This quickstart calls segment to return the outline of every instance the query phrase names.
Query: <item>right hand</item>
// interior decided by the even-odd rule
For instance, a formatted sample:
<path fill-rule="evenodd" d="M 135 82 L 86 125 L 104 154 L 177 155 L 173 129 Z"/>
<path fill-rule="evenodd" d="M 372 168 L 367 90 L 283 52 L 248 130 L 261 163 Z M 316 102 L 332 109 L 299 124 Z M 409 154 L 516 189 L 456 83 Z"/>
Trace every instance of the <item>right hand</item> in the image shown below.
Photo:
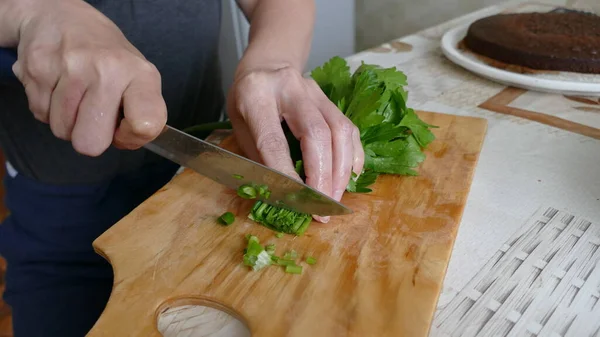
<path fill-rule="evenodd" d="M 77 152 L 90 156 L 99 156 L 112 144 L 121 149 L 136 149 L 155 138 L 162 131 L 167 119 L 166 106 L 161 93 L 161 78 L 158 71 L 125 37 L 116 25 L 94 8 L 81 0 L 46 0 L 42 1 L 28 1 L 36 6 L 27 9 L 27 14 L 21 25 L 18 46 L 19 58 L 13 67 L 14 73 L 24 85 L 30 108 L 36 119 L 49 125 L 54 135 L 61 139 L 70 141 Z M 122 105 L 124 117 L 121 121 L 119 112 Z"/>

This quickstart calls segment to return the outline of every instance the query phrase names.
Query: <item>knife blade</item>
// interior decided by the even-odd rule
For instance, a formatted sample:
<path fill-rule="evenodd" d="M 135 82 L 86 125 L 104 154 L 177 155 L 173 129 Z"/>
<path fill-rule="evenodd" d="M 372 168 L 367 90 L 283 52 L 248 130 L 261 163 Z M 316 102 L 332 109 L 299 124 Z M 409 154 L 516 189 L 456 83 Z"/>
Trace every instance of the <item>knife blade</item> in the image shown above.
<path fill-rule="evenodd" d="M 153 141 L 143 147 L 157 154 L 182 166 L 187 167 L 216 182 L 236 190 L 242 185 L 251 184 L 257 186 L 266 186 L 270 192 L 267 198 L 260 195 L 256 198 L 271 205 L 313 215 L 326 216 L 351 214 L 352 210 L 317 190 L 280 172 L 203 140 L 166 125 L 160 135 Z M 17 59 L 17 54 L 12 50 L 0 47 L 0 83 L 19 83 L 12 71 L 12 65 Z"/>
<path fill-rule="evenodd" d="M 210 179 L 235 190 L 244 185 L 266 186 L 271 194 L 267 197 L 261 196 L 256 198 L 269 204 L 299 212 L 323 216 L 351 214 L 352 210 L 315 189 L 278 171 L 200 139 L 167 125 L 161 134 L 151 142 L 146 144 L 145 148 L 182 166 L 189 168 Z"/>

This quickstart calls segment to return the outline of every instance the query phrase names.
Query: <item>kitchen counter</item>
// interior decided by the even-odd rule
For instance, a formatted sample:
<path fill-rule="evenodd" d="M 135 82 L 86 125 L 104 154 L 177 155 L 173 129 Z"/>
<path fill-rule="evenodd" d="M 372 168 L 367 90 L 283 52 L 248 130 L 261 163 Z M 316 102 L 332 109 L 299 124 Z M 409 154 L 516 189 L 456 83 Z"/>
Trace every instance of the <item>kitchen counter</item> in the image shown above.
<path fill-rule="evenodd" d="M 576 128 L 550 126 L 559 118 L 600 130 L 600 97 L 573 97 L 535 92 L 504 86 L 479 77 L 457 66 L 444 57 L 440 48 L 440 39 L 448 29 L 503 10 L 537 8 L 541 2 L 510 1 L 501 5 L 490 7 L 346 58 L 353 68 L 362 62 L 379 64 L 385 67 L 396 66 L 408 76 L 409 106 L 416 109 L 452 114 L 485 118 L 488 122 L 488 131 L 438 304 L 438 308 L 430 336 L 476 336 L 475 331 L 500 328 L 505 323 L 531 333 L 545 329 L 574 326 L 589 311 L 597 315 L 599 305 L 588 307 L 587 299 L 598 301 L 599 269 L 594 267 L 598 256 L 595 249 L 585 256 L 583 245 L 579 256 L 576 242 L 568 250 L 569 241 L 558 240 L 561 236 L 549 230 L 558 228 L 559 233 L 572 230 L 575 238 L 597 248 L 600 242 L 600 140 L 582 133 Z M 165 336 L 246 336 L 242 324 L 224 314 L 209 309 L 189 306 L 165 312 L 159 319 L 159 328 Z M 535 266 L 541 275 L 547 272 L 557 278 L 558 284 L 541 299 L 547 285 L 539 282 L 537 276 L 520 270 L 530 265 Z M 597 1 L 582 1 L 552 0 L 543 3 L 598 10 Z M 560 310 L 562 319 L 551 315 L 544 321 L 537 318 L 537 314 Z M 542 122 L 515 116 L 511 111 L 518 111 L 517 115 L 543 116 Z M 527 297 L 530 301 L 524 304 L 511 303 L 513 296 L 515 302 Z M 564 295 L 553 297 L 564 282 Z M 530 314 L 526 309 L 534 304 L 538 310 Z M 590 327 L 595 318 L 576 328 Z M 567 285 L 570 272 L 578 272 Z M 506 291 L 502 283 L 515 285 Z M 471 307 L 486 309 L 474 313 Z M 575 289 L 575 295 L 570 296 L 569 289 Z M 567 297 L 572 304 L 564 306 Z"/>

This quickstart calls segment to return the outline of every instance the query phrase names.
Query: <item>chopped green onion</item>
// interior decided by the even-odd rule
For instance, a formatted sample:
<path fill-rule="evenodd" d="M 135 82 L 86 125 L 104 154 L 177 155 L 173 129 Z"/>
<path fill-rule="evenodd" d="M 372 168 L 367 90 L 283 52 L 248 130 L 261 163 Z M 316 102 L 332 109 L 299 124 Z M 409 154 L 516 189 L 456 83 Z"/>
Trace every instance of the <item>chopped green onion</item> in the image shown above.
<path fill-rule="evenodd" d="M 270 244 L 266 246 L 265 249 L 270 255 L 273 255 L 275 252 L 275 244 Z"/>
<path fill-rule="evenodd" d="M 256 263 L 254 265 L 252 270 L 257 271 L 271 264 L 271 257 L 267 252 L 263 250 L 257 257 Z"/>
<path fill-rule="evenodd" d="M 278 238 L 282 238 L 284 235 L 284 233 L 280 232 L 278 232 L 275 236 Z"/>
<path fill-rule="evenodd" d="M 294 234 L 299 236 L 303 234 L 311 223 L 312 219 L 312 215 L 292 211 L 284 208 L 275 207 L 259 200 L 254 205 L 248 217 L 252 220 L 264 225 L 266 227 L 276 231 L 290 234 Z"/>
<path fill-rule="evenodd" d="M 251 255 L 257 255 L 265 249 L 260 245 L 260 244 L 257 237 L 252 235 L 248 241 L 247 252 L 246 254 Z"/>
<path fill-rule="evenodd" d="M 233 177 L 236 179 L 241 179 L 239 180 L 243 179 L 243 176 L 238 174 L 233 174 Z"/>
<path fill-rule="evenodd" d="M 295 261 L 290 259 L 279 258 L 277 262 L 278 265 L 285 266 L 292 265 L 296 265 Z"/>
<path fill-rule="evenodd" d="M 296 265 L 287 265 L 285 271 L 287 273 L 297 274 L 301 274 L 303 269 L 302 266 Z"/>
<path fill-rule="evenodd" d="M 306 259 L 306 263 L 310 265 L 312 265 L 316 264 L 317 260 L 313 257 L 307 257 Z"/>
<path fill-rule="evenodd" d="M 229 212 L 225 212 L 227 213 L 222 214 L 220 218 L 219 218 L 222 223 L 226 225 L 230 225 L 231 224 L 235 221 L 235 217 L 233 213 Z"/>
<path fill-rule="evenodd" d="M 240 197 L 247 199 L 255 199 L 257 195 L 257 191 L 256 190 L 253 186 L 249 185 L 243 185 L 238 188 L 237 193 Z"/>
<path fill-rule="evenodd" d="M 295 260 L 297 257 L 297 252 L 295 250 L 291 250 L 291 251 L 285 253 L 283 258 L 286 259 Z"/>
<path fill-rule="evenodd" d="M 258 185 L 257 191 L 258 189 L 258 194 L 261 196 L 263 196 L 269 191 L 267 186 L 265 185 L 260 185 L 259 187 Z"/>
<path fill-rule="evenodd" d="M 243 257 L 243 264 L 252 267 L 253 271 L 257 271 L 271 264 L 272 264 L 271 256 L 262 246 L 256 236 L 250 235 L 248 239 L 248 245 L 245 253 Z"/>

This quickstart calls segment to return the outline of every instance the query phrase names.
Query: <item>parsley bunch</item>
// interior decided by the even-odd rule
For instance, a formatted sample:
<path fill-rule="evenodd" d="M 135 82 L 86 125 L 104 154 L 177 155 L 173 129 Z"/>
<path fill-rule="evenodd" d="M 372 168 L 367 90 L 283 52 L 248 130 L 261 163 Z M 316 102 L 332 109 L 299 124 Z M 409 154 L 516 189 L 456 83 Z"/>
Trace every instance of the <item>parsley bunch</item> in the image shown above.
<path fill-rule="evenodd" d="M 336 56 L 311 72 L 311 76 L 327 96 L 360 130 L 360 137 L 365 153 L 365 164 L 360 178 L 353 174 L 346 191 L 364 193 L 372 191 L 367 187 L 374 183 L 380 173 L 407 175 L 418 175 L 414 169 L 426 159 L 422 150 L 435 139 L 430 129 L 435 127 L 424 122 L 416 115 L 413 109 L 407 107 L 407 93 L 404 88 L 407 84 L 405 74 L 395 68 L 384 68 L 374 65 L 362 63 L 352 75 L 350 69 L 344 59 Z"/>

